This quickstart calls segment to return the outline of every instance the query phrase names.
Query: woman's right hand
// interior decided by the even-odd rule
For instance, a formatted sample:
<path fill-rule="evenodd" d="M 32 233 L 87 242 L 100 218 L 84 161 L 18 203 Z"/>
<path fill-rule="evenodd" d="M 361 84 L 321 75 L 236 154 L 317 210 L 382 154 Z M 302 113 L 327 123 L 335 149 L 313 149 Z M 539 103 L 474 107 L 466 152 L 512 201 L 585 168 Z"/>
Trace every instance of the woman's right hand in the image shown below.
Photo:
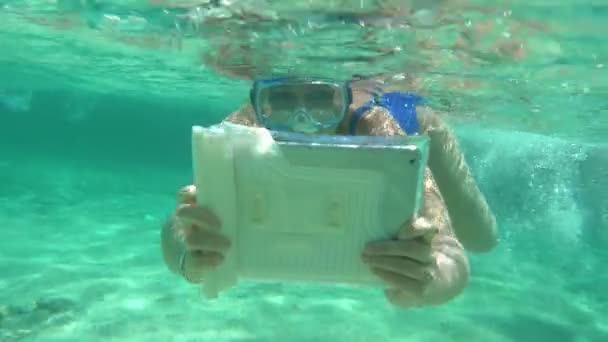
<path fill-rule="evenodd" d="M 174 228 L 179 237 L 181 236 L 185 244 L 186 252 L 182 271 L 185 278 L 191 282 L 200 282 L 203 280 L 205 271 L 216 267 L 224 261 L 225 254 L 230 246 L 230 240 L 221 233 L 221 223 L 218 217 L 207 207 L 197 206 L 196 201 L 196 187 L 192 184 L 181 189 L 178 193 L 178 204 L 175 216 Z"/>

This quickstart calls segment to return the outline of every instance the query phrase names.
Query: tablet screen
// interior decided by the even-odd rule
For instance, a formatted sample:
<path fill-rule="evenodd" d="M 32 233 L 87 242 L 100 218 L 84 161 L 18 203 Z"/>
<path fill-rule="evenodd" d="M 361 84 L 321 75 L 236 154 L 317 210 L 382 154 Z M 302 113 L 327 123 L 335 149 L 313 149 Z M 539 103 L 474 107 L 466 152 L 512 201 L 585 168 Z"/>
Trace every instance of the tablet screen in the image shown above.
<path fill-rule="evenodd" d="M 224 263 L 205 279 L 205 286 L 219 290 L 236 283 L 238 279 L 281 280 L 375 284 L 380 284 L 361 261 L 360 256 L 367 241 L 392 238 L 397 235 L 401 224 L 411 217 L 419 205 L 427 153 L 427 139 L 423 137 L 367 137 L 278 135 L 261 128 L 253 128 L 228 124 L 210 128 L 195 127 L 193 134 L 193 169 L 200 202 L 211 207 L 222 220 L 224 233 L 232 240 L 232 247 Z"/>

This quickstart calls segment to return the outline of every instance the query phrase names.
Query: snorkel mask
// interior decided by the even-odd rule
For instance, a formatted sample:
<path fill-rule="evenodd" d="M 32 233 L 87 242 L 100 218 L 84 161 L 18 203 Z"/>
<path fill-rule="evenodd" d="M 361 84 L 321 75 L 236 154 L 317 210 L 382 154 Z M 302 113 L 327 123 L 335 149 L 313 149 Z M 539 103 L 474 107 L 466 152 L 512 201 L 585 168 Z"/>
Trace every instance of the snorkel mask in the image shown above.
<path fill-rule="evenodd" d="M 313 134 L 325 129 L 337 127 L 343 119 L 352 101 L 352 92 L 348 82 L 337 82 L 329 80 L 308 78 L 292 78 L 286 77 L 254 81 L 250 94 L 250 99 L 255 111 L 258 122 L 268 129 L 278 131 L 290 131 Z"/>

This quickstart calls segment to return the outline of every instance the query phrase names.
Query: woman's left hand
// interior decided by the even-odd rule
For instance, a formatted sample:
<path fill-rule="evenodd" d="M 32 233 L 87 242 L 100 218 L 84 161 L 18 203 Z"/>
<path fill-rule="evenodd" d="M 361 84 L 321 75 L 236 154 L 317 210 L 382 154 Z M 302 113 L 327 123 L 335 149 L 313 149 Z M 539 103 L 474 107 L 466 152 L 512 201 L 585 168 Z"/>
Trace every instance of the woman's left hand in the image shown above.
<path fill-rule="evenodd" d="M 368 243 L 363 253 L 362 259 L 370 267 L 371 271 L 385 282 L 387 288 L 385 293 L 390 302 L 401 307 L 413 307 L 445 303 L 459 294 L 465 287 L 468 281 L 469 267 L 466 255 L 462 247 L 456 238 L 440 231 L 422 216 L 404 226 L 397 239 L 385 241 L 377 241 Z"/>

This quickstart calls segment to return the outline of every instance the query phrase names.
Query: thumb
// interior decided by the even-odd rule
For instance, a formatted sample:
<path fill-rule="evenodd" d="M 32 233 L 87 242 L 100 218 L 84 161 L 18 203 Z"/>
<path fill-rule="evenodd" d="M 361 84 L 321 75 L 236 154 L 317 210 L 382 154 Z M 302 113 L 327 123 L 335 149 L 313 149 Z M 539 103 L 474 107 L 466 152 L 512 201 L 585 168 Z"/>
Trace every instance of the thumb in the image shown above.
<path fill-rule="evenodd" d="M 196 204 L 196 187 L 193 185 L 189 185 L 184 187 L 183 187 L 178 191 L 177 196 L 177 200 L 178 206 L 181 205 L 192 205 Z"/>
<path fill-rule="evenodd" d="M 399 235 L 399 239 L 414 239 L 419 237 L 423 237 L 426 241 L 430 241 L 434 237 L 437 232 L 437 228 L 427 219 L 424 217 L 415 217 L 406 223 L 402 228 Z"/>

